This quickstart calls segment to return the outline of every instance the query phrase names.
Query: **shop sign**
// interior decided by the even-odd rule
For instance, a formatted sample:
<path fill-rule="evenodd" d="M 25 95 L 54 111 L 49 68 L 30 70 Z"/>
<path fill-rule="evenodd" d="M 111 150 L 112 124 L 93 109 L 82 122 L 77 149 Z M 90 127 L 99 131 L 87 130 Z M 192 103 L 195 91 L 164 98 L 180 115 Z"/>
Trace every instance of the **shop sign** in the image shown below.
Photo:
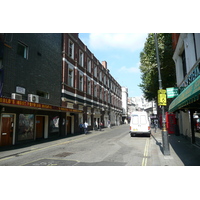
<path fill-rule="evenodd" d="M 173 87 L 171 88 L 166 88 L 167 94 L 167 98 L 174 98 L 178 96 L 179 94 L 179 89 L 177 87 Z"/>
<path fill-rule="evenodd" d="M 200 63 L 198 63 L 196 67 L 189 73 L 187 75 L 183 82 L 180 86 L 180 92 L 181 92 L 189 85 L 200 75 Z"/>
<path fill-rule="evenodd" d="M 25 94 L 25 88 L 17 86 L 16 89 L 16 93 L 23 94 Z"/>
<path fill-rule="evenodd" d="M 158 106 L 166 106 L 167 105 L 166 96 L 166 90 L 162 89 L 158 90 Z"/>
<path fill-rule="evenodd" d="M 13 99 L 8 98 L 0 97 L 0 103 L 12 105 L 21 106 L 36 108 L 41 109 L 54 110 L 70 112 L 84 112 L 80 110 L 66 108 L 62 107 L 55 106 L 44 104 L 31 102 L 19 100 Z"/>

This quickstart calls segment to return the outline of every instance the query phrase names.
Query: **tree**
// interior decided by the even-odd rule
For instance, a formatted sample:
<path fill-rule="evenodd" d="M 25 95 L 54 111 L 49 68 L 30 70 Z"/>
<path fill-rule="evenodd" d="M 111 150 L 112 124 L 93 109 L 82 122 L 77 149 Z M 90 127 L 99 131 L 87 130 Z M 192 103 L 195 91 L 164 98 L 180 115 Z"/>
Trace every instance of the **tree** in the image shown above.
<path fill-rule="evenodd" d="M 154 35 L 153 33 L 149 33 L 146 41 L 144 47 L 143 51 L 140 54 L 140 70 L 142 74 L 142 82 L 139 86 L 142 90 L 146 99 L 150 101 L 154 99 L 155 101 L 157 98 L 157 92 L 159 88 L 158 77 L 158 72 L 156 56 L 155 44 Z M 174 62 L 172 58 L 173 54 L 172 45 L 172 38 L 170 33 L 159 33 L 158 35 L 157 33 L 158 40 L 158 44 L 160 63 L 162 82 L 163 89 L 166 89 L 168 87 L 174 87 L 176 83 L 176 79 L 175 66 Z"/>

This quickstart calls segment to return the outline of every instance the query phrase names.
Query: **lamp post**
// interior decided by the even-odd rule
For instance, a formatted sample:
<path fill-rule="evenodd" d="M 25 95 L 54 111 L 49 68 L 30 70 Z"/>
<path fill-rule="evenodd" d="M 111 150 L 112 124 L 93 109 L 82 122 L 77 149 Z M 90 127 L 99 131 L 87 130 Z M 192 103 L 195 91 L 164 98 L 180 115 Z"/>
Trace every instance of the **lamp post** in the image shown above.
<path fill-rule="evenodd" d="M 163 150 L 163 154 L 166 155 L 170 155 L 169 144 L 168 134 L 166 128 L 165 115 L 164 106 L 160 106 L 162 107 L 162 136 Z M 160 68 L 160 63 L 158 49 L 158 44 L 157 35 L 156 33 L 154 34 L 155 40 L 156 53 L 157 63 L 158 69 L 159 87 L 160 91 L 162 88 L 162 82 Z"/>

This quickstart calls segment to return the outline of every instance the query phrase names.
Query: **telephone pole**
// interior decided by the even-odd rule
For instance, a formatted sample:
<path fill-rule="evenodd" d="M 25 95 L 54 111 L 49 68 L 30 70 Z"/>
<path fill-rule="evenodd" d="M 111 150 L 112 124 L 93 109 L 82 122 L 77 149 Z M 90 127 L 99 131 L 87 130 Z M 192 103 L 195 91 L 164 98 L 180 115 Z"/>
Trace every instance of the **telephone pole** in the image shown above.
<path fill-rule="evenodd" d="M 166 125 L 165 116 L 164 106 L 162 104 L 161 108 L 162 106 L 162 136 L 163 150 L 163 154 L 166 155 L 170 155 L 169 143 L 168 134 L 166 129 Z M 162 81 L 160 69 L 160 63 L 158 50 L 158 46 L 157 33 L 154 34 L 155 39 L 156 55 L 157 60 L 158 72 L 159 90 L 163 89 L 162 88 Z"/>

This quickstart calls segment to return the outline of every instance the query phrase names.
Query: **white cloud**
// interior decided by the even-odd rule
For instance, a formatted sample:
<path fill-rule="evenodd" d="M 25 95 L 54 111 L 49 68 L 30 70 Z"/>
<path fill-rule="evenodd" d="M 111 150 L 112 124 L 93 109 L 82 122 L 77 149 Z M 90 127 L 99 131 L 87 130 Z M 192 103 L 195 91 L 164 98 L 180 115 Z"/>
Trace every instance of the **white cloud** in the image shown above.
<path fill-rule="evenodd" d="M 120 72 L 131 73 L 139 73 L 140 71 L 138 67 L 132 67 L 128 68 L 125 66 L 121 67 L 118 71 Z"/>
<path fill-rule="evenodd" d="M 132 73 L 140 73 L 140 68 L 139 70 L 140 62 L 138 62 L 136 66 L 137 67 L 129 67 L 129 68 L 125 66 L 123 66 L 118 70 L 119 72 Z"/>
<path fill-rule="evenodd" d="M 143 48 L 145 42 L 147 37 L 147 33 L 91 33 L 89 37 L 89 43 L 91 48 L 94 49 L 103 49 L 105 50 L 109 48 L 122 49 L 133 51 Z"/>

